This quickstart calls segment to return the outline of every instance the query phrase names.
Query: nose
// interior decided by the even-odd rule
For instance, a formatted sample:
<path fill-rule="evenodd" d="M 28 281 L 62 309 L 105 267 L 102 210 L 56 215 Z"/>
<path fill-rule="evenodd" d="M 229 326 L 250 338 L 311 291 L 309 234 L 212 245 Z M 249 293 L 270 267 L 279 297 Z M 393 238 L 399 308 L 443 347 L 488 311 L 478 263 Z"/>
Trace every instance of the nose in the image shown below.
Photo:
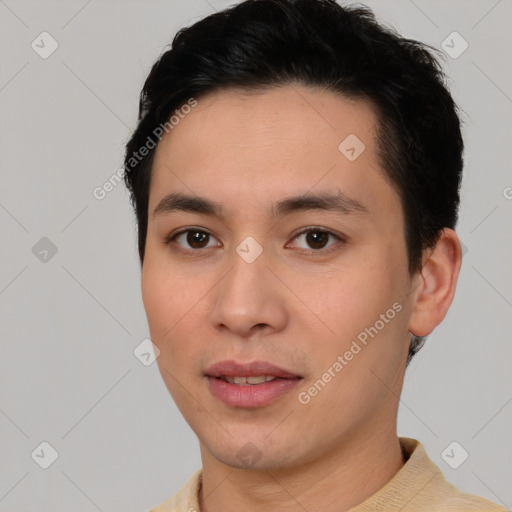
<path fill-rule="evenodd" d="M 238 253 L 234 252 L 231 259 L 231 268 L 214 289 L 215 294 L 214 303 L 211 313 L 211 321 L 214 328 L 223 330 L 247 339 L 256 334 L 261 335 L 283 330 L 288 322 L 288 312 L 286 308 L 286 291 L 280 281 L 268 267 L 269 261 L 264 250 L 257 259 L 250 263 L 244 260 Z"/>

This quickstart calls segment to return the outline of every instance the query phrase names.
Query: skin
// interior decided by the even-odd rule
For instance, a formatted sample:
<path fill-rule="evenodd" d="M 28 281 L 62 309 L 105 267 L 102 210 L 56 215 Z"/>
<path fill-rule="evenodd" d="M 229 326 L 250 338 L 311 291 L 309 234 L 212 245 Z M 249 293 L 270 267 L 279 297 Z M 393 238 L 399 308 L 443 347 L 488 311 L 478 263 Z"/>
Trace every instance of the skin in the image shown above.
<path fill-rule="evenodd" d="M 425 251 L 422 272 L 412 276 L 408 274 L 403 214 L 398 194 L 381 169 L 376 146 L 377 115 L 369 102 L 350 100 L 329 92 L 293 84 L 249 94 L 226 89 L 200 98 L 196 107 L 158 143 L 150 185 L 148 230 L 142 276 L 142 292 L 152 340 L 160 350 L 158 365 L 169 392 L 199 440 L 203 467 L 203 484 L 199 499 L 202 512 L 261 511 L 266 504 L 274 511 L 318 510 L 342 512 L 358 505 L 385 485 L 404 464 L 395 425 L 411 334 L 427 335 L 441 322 L 453 300 L 462 252 L 455 232 L 445 228 L 435 248 Z M 303 377 L 299 387 L 266 407 L 253 409 L 229 407 L 211 394 L 205 372 L 212 363 L 228 359 L 247 362 L 266 360 Z M 271 204 L 288 196 L 327 190 L 340 191 L 362 203 L 368 212 L 344 215 L 323 210 L 300 211 L 277 219 L 270 215 Z M 403 309 L 306 405 L 299 402 L 297 394 L 308 389 L 345 353 L 361 331 L 371 326 L 397 301 Z M 223 217 L 180 211 L 153 217 L 153 211 L 162 198 L 172 192 L 203 196 L 223 204 Z M 355 134 L 367 147 L 355 161 L 349 161 L 337 147 L 350 134 Z M 236 248 L 248 235 L 257 240 L 264 252 L 250 264 L 237 254 Z M 165 237 L 190 226 L 211 235 L 193 247 L 184 235 L 166 245 Z M 345 244 L 330 237 L 316 247 L 303 231 L 313 226 L 345 236 Z M 241 460 L 236 454 L 250 441 L 262 455 L 256 463 Z"/>

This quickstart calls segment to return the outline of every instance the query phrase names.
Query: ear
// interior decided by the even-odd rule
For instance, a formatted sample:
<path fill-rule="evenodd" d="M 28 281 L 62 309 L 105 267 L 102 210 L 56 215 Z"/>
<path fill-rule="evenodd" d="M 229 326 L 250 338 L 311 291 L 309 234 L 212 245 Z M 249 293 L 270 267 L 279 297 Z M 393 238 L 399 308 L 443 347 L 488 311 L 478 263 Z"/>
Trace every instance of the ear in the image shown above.
<path fill-rule="evenodd" d="M 422 270 L 411 281 L 411 289 L 409 293 L 413 295 L 409 325 L 409 331 L 417 336 L 428 336 L 444 318 L 453 300 L 462 260 L 462 251 L 459 239 L 454 230 L 445 227 L 434 248 L 427 251 L 424 256 Z"/>

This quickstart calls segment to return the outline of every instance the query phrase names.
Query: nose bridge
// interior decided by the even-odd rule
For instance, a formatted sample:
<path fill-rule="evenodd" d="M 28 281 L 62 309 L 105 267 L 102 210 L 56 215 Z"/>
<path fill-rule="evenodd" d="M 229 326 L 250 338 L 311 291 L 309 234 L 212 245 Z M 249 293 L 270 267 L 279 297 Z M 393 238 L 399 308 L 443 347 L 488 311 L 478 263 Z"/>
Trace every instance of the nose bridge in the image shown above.
<path fill-rule="evenodd" d="M 222 288 L 222 297 L 225 303 L 229 305 L 232 311 L 238 310 L 242 314 L 245 309 L 248 315 L 261 308 L 259 304 L 263 300 L 265 292 L 265 280 L 268 278 L 267 273 L 268 255 L 263 251 L 263 247 L 252 237 L 248 237 L 237 246 L 231 258 L 231 270 L 227 276 Z"/>
<path fill-rule="evenodd" d="M 282 297 L 282 293 L 272 273 L 266 266 L 270 264 L 269 255 L 253 237 L 247 237 L 237 246 L 230 259 L 230 269 L 219 284 L 212 313 L 212 323 L 218 327 L 222 325 L 240 335 L 247 335 L 255 325 L 266 325 L 274 329 L 281 329 L 286 319 L 286 314 Z"/>

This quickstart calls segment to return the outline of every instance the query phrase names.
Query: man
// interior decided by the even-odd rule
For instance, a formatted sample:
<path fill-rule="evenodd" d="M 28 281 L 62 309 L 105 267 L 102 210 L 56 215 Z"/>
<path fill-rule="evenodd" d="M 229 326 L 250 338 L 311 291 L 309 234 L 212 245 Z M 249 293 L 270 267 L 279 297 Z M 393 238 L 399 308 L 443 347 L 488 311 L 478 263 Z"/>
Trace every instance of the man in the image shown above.
<path fill-rule="evenodd" d="M 369 9 L 342 7 L 331 0 L 248 0 L 179 31 L 170 48 L 153 67 L 142 90 L 138 126 L 127 146 L 124 173 L 138 220 L 143 299 L 153 343 L 160 349 L 158 364 L 167 388 L 200 442 L 202 466 L 172 498 L 155 508 L 154 512 L 306 511 L 502 511 L 506 509 L 481 498 L 461 493 L 448 483 L 417 440 L 397 437 L 396 416 L 406 366 L 425 339 L 443 319 L 453 299 L 461 262 L 461 248 L 456 232 L 463 145 L 457 109 L 443 82 L 444 76 L 432 53 L 423 44 L 405 39 L 378 24 Z"/>

